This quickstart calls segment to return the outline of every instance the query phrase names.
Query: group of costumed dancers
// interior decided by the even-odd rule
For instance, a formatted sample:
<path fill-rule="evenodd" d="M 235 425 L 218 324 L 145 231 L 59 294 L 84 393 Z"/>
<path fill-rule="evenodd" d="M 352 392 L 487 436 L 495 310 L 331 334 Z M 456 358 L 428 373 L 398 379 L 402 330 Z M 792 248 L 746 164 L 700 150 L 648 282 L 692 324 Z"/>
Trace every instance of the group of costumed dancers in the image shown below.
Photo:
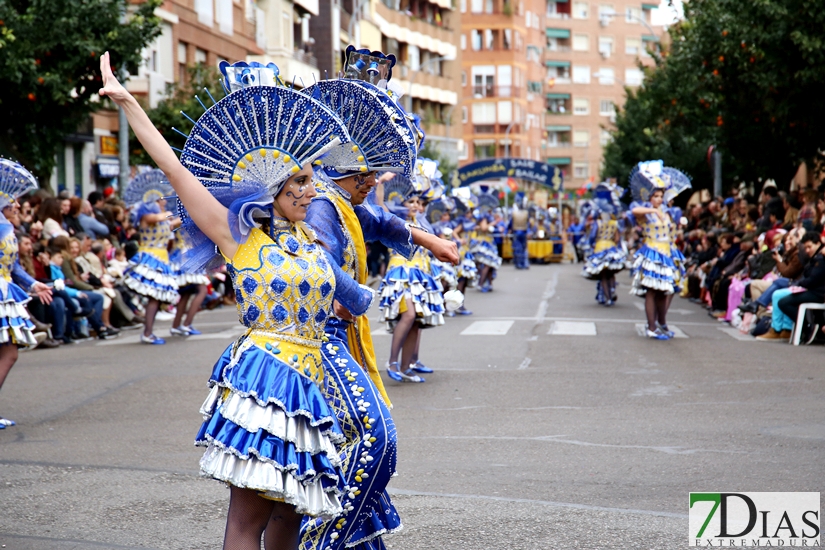
<path fill-rule="evenodd" d="M 600 183 L 593 191 L 594 198 L 582 205 L 581 216 L 590 222 L 590 231 L 584 245 L 589 252 L 581 275 L 597 281 L 596 301 L 605 306 L 612 306 L 617 300 L 616 275 L 628 265 L 628 252 L 622 238 L 625 229 L 638 225 L 642 234 L 642 244 L 636 252 L 631 269 L 631 294 L 645 299 L 646 328 L 645 335 L 650 339 L 669 340 L 676 336 L 667 324 L 666 316 L 674 295 L 680 291 L 685 274 L 685 259 L 676 244 L 677 229 L 683 214 L 672 202 L 680 193 L 691 187 L 690 178 L 677 169 L 664 166 L 662 160 L 641 162 L 630 172 L 630 188 L 633 200 L 627 210 L 621 201 L 624 189 L 613 183 Z"/>
<path fill-rule="evenodd" d="M 274 64 L 220 63 L 227 94 L 198 115 L 178 158 L 138 104 L 112 74 L 107 53 L 101 59 L 103 94 L 122 107 L 138 139 L 166 178 L 151 192 L 146 188 L 137 214 L 141 229 L 141 255 L 133 268 L 131 288 L 150 298 L 147 311 L 176 298 L 171 261 L 157 245 L 175 223 L 185 243 L 182 257 L 176 259 L 182 273 L 200 273 L 225 262 L 234 287 L 240 321 L 248 330 L 225 350 L 213 368 L 196 444 L 205 447 L 200 472 L 229 485 L 231 495 L 223 547 L 237 549 L 247 548 L 298 549 L 384 548 L 381 536 L 402 526 L 385 488 L 396 466 L 396 430 L 390 414 L 391 405 L 377 365 L 366 312 L 377 296 L 367 285 L 366 242 L 378 240 L 392 250 L 394 259 L 380 293 L 384 317 L 403 340 L 404 351 L 418 346 L 420 325 L 442 324 L 446 304 L 432 267 L 460 265 L 457 243 L 425 230 L 417 222 L 420 208 L 410 198 L 435 200 L 438 190 L 416 156 L 424 134 L 397 103 L 399 96 L 391 80 L 395 57 L 349 47 L 346 52 L 345 77 L 318 82 L 301 91 L 284 85 Z M 426 188 L 382 200 L 369 199 L 380 176 L 386 182 L 426 182 Z M 170 219 L 162 199 L 167 181 L 175 195 L 176 215 Z M 393 360 L 388 367 L 394 380 L 416 377 Z M 406 353 L 403 364 L 425 368 Z M 144 338 L 154 339 L 149 327 Z M 390 207 L 405 205 L 405 212 Z"/>

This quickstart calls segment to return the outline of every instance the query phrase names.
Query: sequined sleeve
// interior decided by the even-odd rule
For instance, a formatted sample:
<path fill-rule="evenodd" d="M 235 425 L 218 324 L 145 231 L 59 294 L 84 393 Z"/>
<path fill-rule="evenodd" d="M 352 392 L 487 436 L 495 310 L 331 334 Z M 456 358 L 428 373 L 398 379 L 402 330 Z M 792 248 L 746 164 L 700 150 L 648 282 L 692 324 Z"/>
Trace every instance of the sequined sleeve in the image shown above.
<path fill-rule="evenodd" d="M 380 208 L 369 209 L 360 205 L 354 208 L 360 222 L 364 236 L 365 242 L 378 241 L 406 259 L 410 259 L 415 251 L 415 244 L 413 243 L 412 232 L 408 224 L 399 217 Z"/>
<path fill-rule="evenodd" d="M 344 262 L 344 250 L 346 246 L 346 241 L 336 209 L 327 199 L 317 198 L 310 203 L 305 221 L 315 232 L 318 239 L 322 244 L 327 254 L 335 265 L 340 267 Z"/>
<path fill-rule="evenodd" d="M 28 291 L 35 282 L 37 281 L 27 273 L 22 267 L 16 259 L 11 270 L 11 275 L 14 282 L 25 290 Z"/>
<path fill-rule="evenodd" d="M 335 275 L 336 285 L 334 297 L 354 315 L 361 315 L 367 312 L 373 303 L 375 296 L 375 291 L 371 288 L 365 285 L 358 284 L 354 279 L 345 273 L 341 267 L 332 262 L 332 268 Z"/>

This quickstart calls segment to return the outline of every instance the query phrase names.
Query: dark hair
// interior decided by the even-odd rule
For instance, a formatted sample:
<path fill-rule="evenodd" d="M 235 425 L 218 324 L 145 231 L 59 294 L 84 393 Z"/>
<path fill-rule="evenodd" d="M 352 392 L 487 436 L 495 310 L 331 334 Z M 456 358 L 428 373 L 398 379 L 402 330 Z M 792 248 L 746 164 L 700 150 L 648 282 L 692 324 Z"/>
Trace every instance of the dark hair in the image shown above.
<path fill-rule="evenodd" d="M 94 244 L 93 244 L 90 250 L 94 255 L 98 255 L 99 253 L 103 251 L 103 247 L 100 243 L 96 243 Z"/>
<path fill-rule="evenodd" d="M 754 206 L 750 206 L 747 213 L 748 217 L 751 221 L 757 221 L 759 218 L 759 214 L 758 207 Z"/>
<path fill-rule="evenodd" d="M 43 201 L 38 211 L 38 218 L 41 222 L 45 222 L 48 219 L 52 219 L 61 224 L 63 223 L 63 217 L 61 211 L 61 207 L 62 199 L 51 197 Z"/>
<path fill-rule="evenodd" d="M 732 233 L 726 233 L 722 235 L 721 236 L 719 240 L 729 245 L 733 245 L 734 243 L 735 235 Z"/>
<path fill-rule="evenodd" d="M 821 243 L 821 237 L 817 232 L 809 230 L 804 234 L 800 240 L 800 245 L 808 242 L 818 243 L 817 244 Z"/>
<path fill-rule="evenodd" d="M 101 192 L 97 191 L 93 191 L 89 193 L 88 197 L 87 197 L 89 201 L 93 206 L 98 202 L 102 200 L 103 200 L 103 195 Z"/>
<path fill-rule="evenodd" d="M 774 186 L 773 185 L 769 186 L 763 187 L 762 192 L 766 195 L 772 197 L 777 197 L 778 195 L 778 189 Z"/>

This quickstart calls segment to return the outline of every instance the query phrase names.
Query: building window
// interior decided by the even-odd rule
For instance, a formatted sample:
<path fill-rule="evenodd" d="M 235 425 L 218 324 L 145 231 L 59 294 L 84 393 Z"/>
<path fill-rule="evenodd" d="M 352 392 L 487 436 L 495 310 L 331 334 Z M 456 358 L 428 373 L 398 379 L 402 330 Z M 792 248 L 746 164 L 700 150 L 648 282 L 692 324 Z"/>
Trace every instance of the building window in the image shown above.
<path fill-rule="evenodd" d="M 282 47 L 287 48 L 291 51 L 292 49 L 292 41 L 291 37 L 292 27 L 292 18 L 290 13 L 283 11 L 282 14 L 282 39 Z"/>
<path fill-rule="evenodd" d="M 589 99 L 585 98 L 574 98 L 573 103 L 573 111 L 575 115 L 589 115 Z"/>
<path fill-rule="evenodd" d="M 589 51 L 589 36 L 586 34 L 574 34 L 572 42 L 572 49 L 575 51 Z"/>
<path fill-rule="evenodd" d="M 213 9 L 213 0 L 195 0 L 195 9 L 199 22 L 211 28 L 213 25 L 214 20 Z"/>
<path fill-rule="evenodd" d="M 466 13 L 467 1 L 465 0 L 460 0 L 460 12 L 462 13 Z"/>
<path fill-rule="evenodd" d="M 201 63 L 205 64 L 207 61 L 207 52 L 199 48 L 195 48 L 195 53 L 194 60 L 195 64 L 201 64 Z"/>
<path fill-rule="evenodd" d="M 605 146 L 611 142 L 612 140 L 612 136 L 610 131 L 601 128 L 600 133 L 600 144 L 601 146 Z"/>
<path fill-rule="evenodd" d="M 481 160 L 496 157 L 496 145 L 494 141 L 491 143 L 485 143 L 481 144 L 477 143 L 474 144 L 474 158 L 477 160 Z"/>
<path fill-rule="evenodd" d="M 462 124 L 463 123 L 467 123 L 468 121 L 468 108 L 464 105 L 461 109 Z"/>
<path fill-rule="evenodd" d="M 485 0 L 485 13 L 489 14 L 493 14 L 494 12 L 494 4 L 493 0 Z"/>
<path fill-rule="evenodd" d="M 641 50 L 641 41 L 639 38 L 625 37 L 625 53 L 632 55 L 638 55 Z"/>
<path fill-rule="evenodd" d="M 503 34 L 503 49 L 508 50 L 512 49 L 512 29 L 504 29 Z"/>
<path fill-rule="evenodd" d="M 462 87 L 466 86 L 467 84 L 467 75 L 466 71 L 462 71 L 461 76 L 461 83 Z"/>
<path fill-rule="evenodd" d="M 599 19 L 609 19 L 616 14 L 613 5 L 599 5 Z"/>
<path fill-rule="evenodd" d="M 587 19 L 588 15 L 589 5 L 585 2 L 573 2 L 572 13 L 573 18 L 578 19 Z"/>
<path fill-rule="evenodd" d="M 573 66 L 572 75 L 573 83 L 589 84 L 591 79 L 590 66 Z"/>
<path fill-rule="evenodd" d="M 585 130 L 577 130 L 573 132 L 573 145 L 576 147 L 588 147 L 590 139 L 589 131 Z"/>
<path fill-rule="evenodd" d="M 643 74 L 641 70 L 637 68 L 626 68 L 625 71 L 625 84 L 628 86 L 641 86 L 643 79 Z"/>
<path fill-rule="evenodd" d="M 615 106 L 612 100 L 607 99 L 601 99 L 599 109 L 599 114 L 603 116 L 612 116 L 615 112 Z"/>
<path fill-rule="evenodd" d="M 625 16 L 626 22 L 631 23 L 638 23 L 643 18 L 642 14 L 642 10 L 639 8 L 631 7 L 627 7 Z"/>
<path fill-rule="evenodd" d="M 484 0 L 471 0 L 471 13 L 481 13 L 483 12 Z"/>
<path fill-rule="evenodd" d="M 219 24 L 219 29 L 222 34 L 233 35 L 234 26 L 233 15 L 233 0 L 216 0 L 216 18 Z"/>
<path fill-rule="evenodd" d="M 480 30 L 471 30 L 471 46 L 473 51 L 480 51 L 482 44 L 482 35 Z"/>
<path fill-rule="evenodd" d="M 556 98 L 551 98 L 547 100 L 547 109 L 550 113 L 555 114 L 565 114 L 568 109 L 566 105 L 566 99 Z"/>
<path fill-rule="evenodd" d="M 613 85 L 615 82 L 615 74 L 613 68 L 603 68 L 605 67 L 599 69 L 598 73 L 599 81 L 600 85 Z"/>
<path fill-rule="evenodd" d="M 605 58 L 609 58 L 614 52 L 614 41 L 612 37 L 599 37 L 598 42 L 599 40 L 598 49 L 600 54 Z"/>
<path fill-rule="evenodd" d="M 489 29 L 484 29 L 484 37 L 485 49 L 490 50 L 494 49 L 495 42 L 494 38 L 495 36 L 493 30 Z"/>
<path fill-rule="evenodd" d="M 589 171 L 587 162 L 575 162 L 574 165 L 573 172 L 574 178 L 581 179 L 585 179 L 589 177 Z"/>
<path fill-rule="evenodd" d="M 478 102 L 472 104 L 472 121 L 474 125 L 481 125 L 496 124 L 496 102 Z"/>
<path fill-rule="evenodd" d="M 462 51 L 466 50 L 467 45 L 466 36 L 466 35 L 462 33 L 460 37 L 460 47 Z"/>

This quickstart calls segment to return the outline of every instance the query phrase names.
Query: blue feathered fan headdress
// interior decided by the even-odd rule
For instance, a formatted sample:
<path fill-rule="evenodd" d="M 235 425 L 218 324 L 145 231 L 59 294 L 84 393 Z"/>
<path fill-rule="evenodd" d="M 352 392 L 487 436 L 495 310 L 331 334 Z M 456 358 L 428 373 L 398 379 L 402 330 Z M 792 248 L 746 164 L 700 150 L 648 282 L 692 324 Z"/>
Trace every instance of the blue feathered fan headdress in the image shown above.
<path fill-rule="evenodd" d="M 692 187 L 690 177 L 678 169 L 670 167 L 663 167 L 663 179 L 669 180 L 669 186 L 664 195 L 664 202 L 668 203 L 684 191 Z"/>
<path fill-rule="evenodd" d="M 594 197 L 593 202 L 594 206 L 601 212 L 616 216 L 623 212 L 624 206 L 620 199 L 625 190 L 616 184 L 605 182 L 601 182 L 595 188 L 593 192 Z"/>
<path fill-rule="evenodd" d="M 224 76 L 224 83 L 232 92 L 208 108 L 194 123 L 180 156 L 181 163 L 229 210 L 229 226 L 236 241 L 243 242 L 250 230 L 258 225 L 254 218 L 272 216 L 272 202 L 288 178 L 337 147 L 350 145 L 350 138 L 342 121 L 322 103 L 303 93 L 281 85 L 276 66 L 241 62 L 231 65 L 223 61 L 219 66 Z M 222 262 L 213 244 L 194 223 L 184 207 L 178 210 L 182 221 L 181 229 L 191 248 L 184 269 L 196 269 Z"/>
<path fill-rule="evenodd" d="M 638 163 L 631 172 L 629 179 L 631 192 L 634 200 L 640 202 L 649 202 L 651 196 L 655 191 L 660 190 L 665 191 L 668 187 L 668 183 L 663 177 L 663 170 L 664 166 L 661 160 L 647 161 Z"/>
<path fill-rule="evenodd" d="M 28 170 L 18 163 L 7 159 L 0 159 L 0 211 L 11 204 L 19 197 L 38 188 L 38 184 L 36 179 Z"/>
<path fill-rule="evenodd" d="M 338 179 L 355 174 L 376 171 L 387 171 L 399 173 L 408 178 L 412 177 L 417 151 L 417 142 L 405 113 L 385 92 L 368 83 L 354 80 L 326 80 L 311 85 L 303 92 L 322 102 L 345 124 L 352 141 L 334 148 L 323 160 L 324 170 L 331 179 Z"/>
<path fill-rule="evenodd" d="M 152 169 L 140 173 L 134 178 L 130 180 L 123 192 L 122 197 L 125 204 L 130 207 L 138 206 L 142 204 L 146 205 L 150 205 L 172 193 L 173 189 L 163 171 L 159 169 Z"/>

